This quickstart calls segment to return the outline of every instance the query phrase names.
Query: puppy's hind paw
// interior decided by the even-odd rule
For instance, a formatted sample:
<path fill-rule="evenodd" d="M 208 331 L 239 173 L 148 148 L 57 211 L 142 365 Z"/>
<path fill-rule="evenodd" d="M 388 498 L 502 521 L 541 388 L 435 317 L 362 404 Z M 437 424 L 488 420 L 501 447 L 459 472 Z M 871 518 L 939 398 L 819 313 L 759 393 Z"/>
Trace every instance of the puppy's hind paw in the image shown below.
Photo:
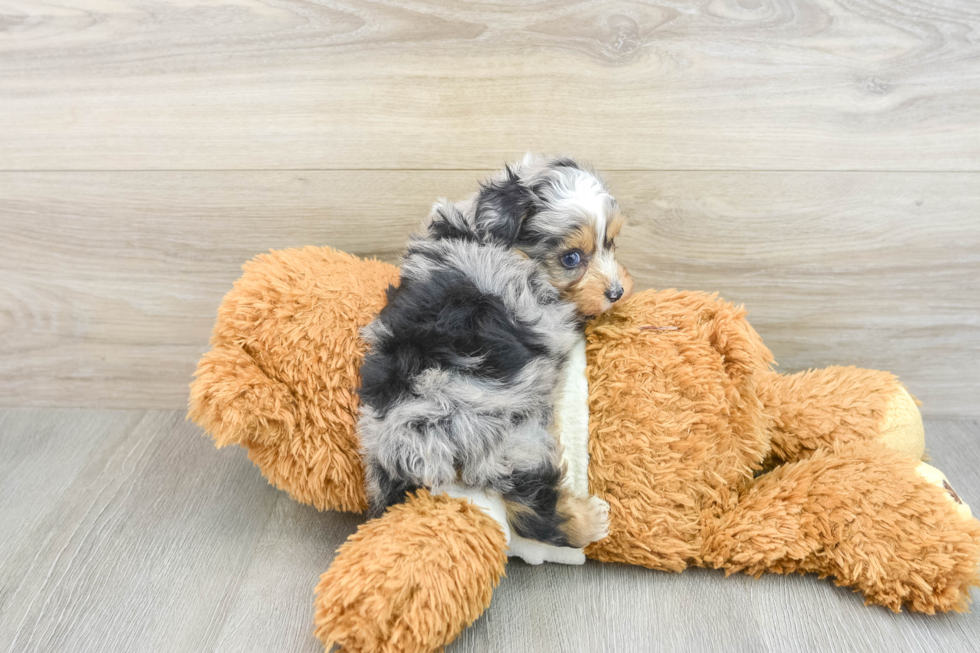
<path fill-rule="evenodd" d="M 568 545 L 575 548 L 581 548 L 591 543 L 602 539 L 609 534 L 609 504 L 599 497 L 591 496 L 587 498 L 569 498 L 565 506 L 565 513 L 567 517 L 563 530 L 568 541 Z"/>

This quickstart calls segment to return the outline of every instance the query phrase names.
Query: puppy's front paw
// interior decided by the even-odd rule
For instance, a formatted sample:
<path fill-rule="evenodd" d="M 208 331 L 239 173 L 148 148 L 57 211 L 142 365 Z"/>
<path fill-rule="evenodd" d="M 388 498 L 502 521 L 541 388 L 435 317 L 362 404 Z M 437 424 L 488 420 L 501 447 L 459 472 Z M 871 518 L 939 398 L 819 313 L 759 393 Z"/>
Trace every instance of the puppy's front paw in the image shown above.
<path fill-rule="evenodd" d="M 606 537 L 609 532 L 609 504 L 599 497 L 591 496 L 587 498 L 571 498 L 567 504 L 568 516 L 564 531 L 570 547 L 580 548 Z"/>

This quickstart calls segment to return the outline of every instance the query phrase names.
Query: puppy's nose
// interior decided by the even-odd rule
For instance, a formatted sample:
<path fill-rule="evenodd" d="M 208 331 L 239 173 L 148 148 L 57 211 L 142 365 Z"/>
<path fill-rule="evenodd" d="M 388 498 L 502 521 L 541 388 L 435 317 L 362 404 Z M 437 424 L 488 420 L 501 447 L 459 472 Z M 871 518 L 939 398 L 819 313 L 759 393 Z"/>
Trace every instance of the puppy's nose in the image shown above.
<path fill-rule="evenodd" d="M 611 302 L 615 302 L 623 296 L 624 292 L 622 285 L 616 283 L 616 285 L 606 290 L 605 295 L 607 299 Z"/>

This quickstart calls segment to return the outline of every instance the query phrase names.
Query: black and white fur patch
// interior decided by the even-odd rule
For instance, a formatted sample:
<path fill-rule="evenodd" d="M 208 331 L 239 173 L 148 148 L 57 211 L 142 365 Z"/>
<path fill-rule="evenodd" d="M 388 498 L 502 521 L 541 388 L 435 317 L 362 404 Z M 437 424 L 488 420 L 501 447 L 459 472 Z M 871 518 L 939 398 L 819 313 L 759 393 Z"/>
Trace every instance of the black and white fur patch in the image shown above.
<path fill-rule="evenodd" d="M 362 366 L 360 433 L 371 510 L 375 516 L 414 489 L 454 484 L 499 493 L 510 506 L 508 519 L 518 535 L 560 546 L 583 546 L 583 541 L 573 542 L 566 524 L 574 517 L 562 508 L 561 449 L 553 431 L 554 410 L 564 365 L 583 328 L 574 304 L 564 300 L 536 257 L 548 249 L 547 238 L 557 238 L 577 228 L 580 215 L 568 215 L 564 226 L 549 200 L 554 191 L 548 179 L 566 172 L 582 173 L 570 160 L 554 160 L 529 167 L 526 160 L 522 175 L 510 168 L 483 186 L 477 196 L 466 203 L 437 202 L 424 233 L 412 238 L 403 259 L 399 286 L 388 289 L 388 304 L 363 333 L 370 347 Z M 548 223 L 534 224 L 538 214 L 547 216 Z"/>

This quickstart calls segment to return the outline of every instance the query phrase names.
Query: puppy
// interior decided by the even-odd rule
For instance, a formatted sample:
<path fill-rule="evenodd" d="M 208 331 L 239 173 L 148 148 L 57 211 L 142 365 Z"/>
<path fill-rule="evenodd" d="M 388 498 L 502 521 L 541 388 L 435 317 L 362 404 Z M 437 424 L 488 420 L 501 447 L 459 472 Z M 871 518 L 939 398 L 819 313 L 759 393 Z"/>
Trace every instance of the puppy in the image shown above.
<path fill-rule="evenodd" d="M 511 527 L 521 536 L 559 546 L 581 547 L 607 534 L 607 511 L 602 501 L 572 497 L 564 487 L 560 445 L 554 433 L 554 407 L 569 351 L 581 336 L 583 321 L 604 311 L 632 291 L 632 279 L 615 258 L 615 239 L 623 223 L 615 200 L 596 176 L 568 158 L 527 157 L 482 184 L 474 198 L 455 204 L 441 199 L 433 208 L 425 232 L 412 238 L 403 259 L 399 286 L 388 289 L 388 304 L 363 332 L 370 348 L 362 365 L 360 433 L 372 514 L 377 515 L 415 489 L 453 483 L 498 493 L 503 498 Z"/>

